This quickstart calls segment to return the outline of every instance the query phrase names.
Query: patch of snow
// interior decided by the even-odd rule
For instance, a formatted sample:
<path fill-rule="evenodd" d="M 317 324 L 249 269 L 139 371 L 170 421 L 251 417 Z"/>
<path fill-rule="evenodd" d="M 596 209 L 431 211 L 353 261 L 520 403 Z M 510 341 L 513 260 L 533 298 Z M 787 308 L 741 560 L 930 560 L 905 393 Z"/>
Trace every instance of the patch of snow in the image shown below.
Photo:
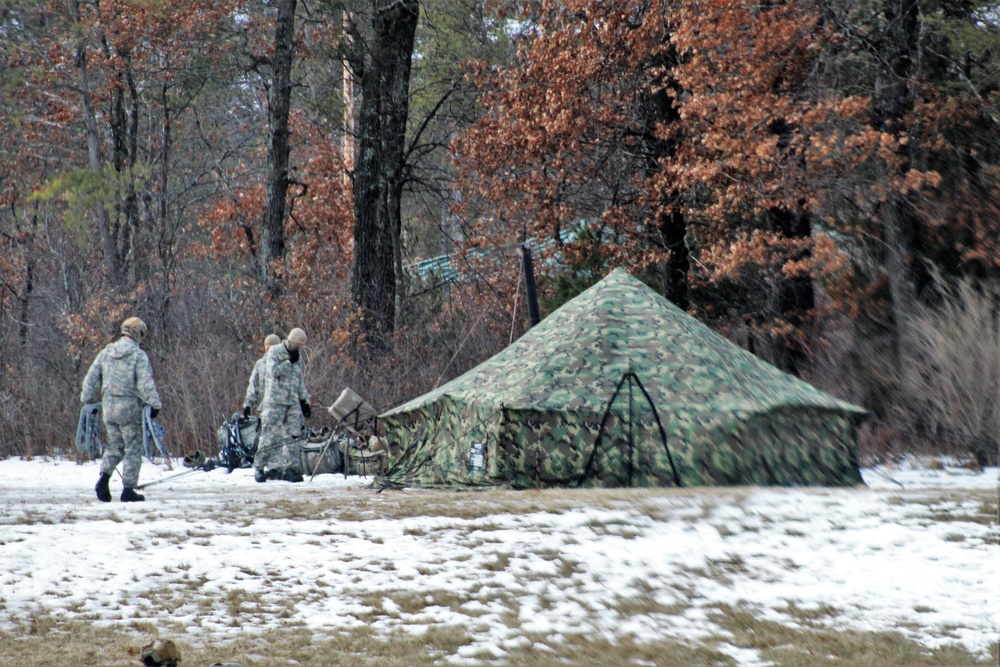
<path fill-rule="evenodd" d="M 10 629 L 31 614 L 46 612 L 62 619 L 89 618 L 101 623 L 126 625 L 135 618 L 181 622 L 192 641 L 221 642 L 298 621 L 320 634 L 361 625 L 378 599 L 377 627 L 423 633 L 429 624 L 466 625 L 473 640 L 448 660 L 464 664 L 525 646 L 525 632 L 557 637 L 581 632 L 648 641 L 667 638 L 691 642 L 727 635 L 711 618 L 719 606 L 749 607 L 762 618 L 795 624 L 794 610 L 813 613 L 828 627 L 900 632 L 929 648 L 955 643 L 982 654 L 1000 635 L 998 525 L 968 519 L 981 508 L 962 493 L 998 487 L 998 468 L 976 474 L 953 465 L 933 470 L 910 463 L 863 471 L 866 488 L 745 488 L 642 495 L 611 508 L 583 507 L 566 511 L 492 515 L 481 519 L 426 516 L 349 521 L 326 518 L 272 518 L 271 504 L 321 498 L 350 506 L 359 499 L 377 508 L 381 497 L 365 487 L 372 480 L 323 474 L 304 484 L 254 483 L 251 470 L 194 474 L 148 488 L 146 503 L 119 504 L 120 480 L 112 482 L 113 503 L 97 503 L 93 493 L 99 463 L 7 459 L 0 464 L 0 626 Z M 716 646 L 742 665 L 762 665 L 757 652 L 719 642 Z M 179 472 L 145 462 L 141 482 L 162 480 Z M 646 606 L 635 616 L 622 613 L 628 600 Z M 233 623 L 233 604 L 238 612 L 253 622 Z M 424 601 L 421 610 L 409 613 L 414 596 Z M 280 617 L 294 600 L 291 620 Z M 434 602 L 447 593 L 455 604 Z M 416 499 L 436 492 L 411 492 Z"/>

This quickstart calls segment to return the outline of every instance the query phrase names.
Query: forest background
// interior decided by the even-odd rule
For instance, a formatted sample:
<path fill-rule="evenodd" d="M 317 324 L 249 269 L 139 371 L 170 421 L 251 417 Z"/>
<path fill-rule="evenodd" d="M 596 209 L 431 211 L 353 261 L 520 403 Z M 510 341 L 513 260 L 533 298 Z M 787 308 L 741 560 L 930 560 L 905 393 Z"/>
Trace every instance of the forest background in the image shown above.
<path fill-rule="evenodd" d="M 872 412 L 863 432 L 862 454 L 876 458 L 914 451 L 968 455 L 996 465 L 1000 424 L 1000 3 L 995 0 L 792 0 L 751 4 L 732 0 L 377 0 L 346 2 L 319 0 L 0 0 L 0 456 L 72 453 L 81 380 L 93 358 L 129 314 L 141 316 L 152 330 L 146 345 L 164 404 L 163 417 L 173 454 L 207 449 L 222 418 L 241 408 L 247 378 L 266 334 L 301 326 L 310 334 L 305 376 L 316 405 L 329 405 L 347 385 L 384 410 L 456 376 L 503 348 L 527 328 L 520 244 L 532 248 L 544 315 L 619 265 L 756 355 Z"/>

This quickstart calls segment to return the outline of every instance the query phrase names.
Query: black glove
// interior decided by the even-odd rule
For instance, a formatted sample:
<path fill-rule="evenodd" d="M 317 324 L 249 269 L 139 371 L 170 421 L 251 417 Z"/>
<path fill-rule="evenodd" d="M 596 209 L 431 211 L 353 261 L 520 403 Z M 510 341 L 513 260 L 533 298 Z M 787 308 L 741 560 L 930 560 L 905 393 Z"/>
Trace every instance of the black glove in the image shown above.
<path fill-rule="evenodd" d="M 289 358 L 290 363 L 294 364 L 298 361 L 300 354 L 298 349 L 294 350 L 288 350 Z"/>
<path fill-rule="evenodd" d="M 243 414 L 245 418 L 249 418 L 251 414 L 251 406 L 247 405 L 248 406 L 245 406 L 243 410 Z"/>
<path fill-rule="evenodd" d="M 303 416 L 307 419 L 311 417 L 311 408 L 310 404 L 303 400 L 300 400 L 300 405 Z"/>
<path fill-rule="evenodd" d="M 155 419 L 158 415 L 160 411 L 160 409 L 151 408 L 150 415 L 150 419 Z"/>

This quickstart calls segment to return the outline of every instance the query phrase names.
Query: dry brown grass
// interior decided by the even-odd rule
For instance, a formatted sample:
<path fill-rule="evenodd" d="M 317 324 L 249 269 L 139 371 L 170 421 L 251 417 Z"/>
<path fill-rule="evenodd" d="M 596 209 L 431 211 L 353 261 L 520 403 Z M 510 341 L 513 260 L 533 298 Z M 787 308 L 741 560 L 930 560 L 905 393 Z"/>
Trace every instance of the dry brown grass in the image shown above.
<path fill-rule="evenodd" d="M 374 519 L 402 519 L 418 517 L 450 518 L 460 520 L 483 520 L 500 514 L 563 513 L 583 508 L 602 509 L 628 507 L 654 519 L 663 519 L 671 510 L 663 502 L 664 498 L 686 499 L 694 496 L 704 498 L 700 514 L 691 516 L 691 520 L 704 519 L 719 502 L 737 504 L 748 493 L 747 489 L 686 488 L 682 489 L 606 489 L 597 493 L 592 489 L 488 490 L 455 491 L 446 493 L 414 489 L 384 491 L 353 496 L 345 502 L 345 498 L 319 494 L 293 499 L 279 499 L 253 506 L 253 519 L 327 519 L 338 524 L 363 522 Z M 603 524 L 597 529 L 627 537 L 635 537 L 635 528 L 620 522 Z M 224 511 L 217 514 L 218 521 L 229 524 L 243 525 L 247 519 L 244 511 Z M 486 532 L 503 529 L 502 525 L 494 522 L 477 525 L 477 530 Z M 413 535 L 429 529 L 413 527 L 406 529 Z"/>
<path fill-rule="evenodd" d="M 183 652 L 182 665 L 207 665 L 217 662 L 231 661 L 254 667 L 286 667 L 290 664 L 313 665 L 349 664 L 354 665 L 399 665 L 432 664 L 442 656 L 452 654 L 469 641 L 469 635 L 463 627 L 430 626 L 420 635 L 399 630 L 381 633 L 363 624 L 318 637 L 302 626 L 290 626 L 256 635 L 249 625 L 247 635 L 234 641 L 194 643 L 175 640 Z M 31 618 L 18 633 L 0 633 L 0 662 L 7 667 L 62 667 L 66 666 L 135 667 L 142 648 L 156 636 L 156 630 L 139 622 L 116 627 L 104 627 L 84 622 L 63 623 L 48 617 Z"/>
<path fill-rule="evenodd" d="M 708 645 L 694 645 L 665 639 L 650 642 L 627 638 L 612 641 L 600 637 L 581 634 L 551 636 L 534 633 L 529 633 L 524 636 L 527 641 L 523 647 L 512 651 L 495 664 L 544 666 L 551 665 L 606 665 L 610 664 L 629 665 L 737 665 L 736 660 Z M 490 662 L 484 655 L 483 663 Z"/>
<path fill-rule="evenodd" d="M 733 646 L 756 649 L 762 659 L 779 666 L 812 665 L 834 667 L 910 665 L 974 666 L 996 664 L 994 660 L 981 658 L 956 645 L 951 645 L 935 649 L 929 649 L 897 632 L 874 632 L 834 629 L 809 623 L 817 617 L 811 613 L 803 614 L 801 610 L 793 609 L 794 616 L 806 622 L 804 628 L 763 619 L 754 609 L 722 605 L 709 617 L 732 635 L 728 640 Z"/>
<path fill-rule="evenodd" d="M 937 522 L 964 522 L 975 523 L 986 526 L 994 526 L 1000 523 L 1000 503 L 996 491 L 985 489 L 972 489 L 950 490 L 945 489 L 939 491 L 923 492 L 916 494 L 910 494 L 905 497 L 893 496 L 886 500 L 891 504 L 918 503 L 928 507 L 931 511 L 930 518 Z"/>
<path fill-rule="evenodd" d="M 725 633 L 694 643 L 665 638 L 651 641 L 623 635 L 610 640 L 592 632 L 546 634 L 526 632 L 519 646 L 508 647 L 502 656 L 485 650 L 466 656 L 475 663 L 503 665 L 606 665 L 676 664 L 738 665 L 727 647 L 757 650 L 761 658 L 776 665 L 823 665 L 833 667 L 855 665 L 996 665 L 997 646 L 992 647 L 994 659 L 984 659 L 954 645 L 930 650 L 896 632 L 868 632 L 830 628 L 821 622 L 837 616 L 836 608 L 801 609 L 791 604 L 781 609 L 795 621 L 784 623 L 762 619 L 754 608 L 720 606 L 709 616 Z M 422 633 L 399 629 L 375 630 L 373 623 L 435 606 L 459 610 L 466 598 L 446 590 L 420 592 L 400 590 L 369 595 L 365 600 L 371 613 L 343 619 L 343 625 L 318 634 L 295 622 L 257 635 L 253 629 L 253 608 L 260 603 L 252 595 L 230 591 L 223 601 L 230 609 L 234 623 L 247 629 L 240 639 L 223 641 L 177 641 L 184 653 L 184 665 L 207 665 L 217 661 L 232 661 L 255 667 L 283 667 L 288 664 L 313 665 L 438 665 L 443 657 L 453 655 L 489 626 L 428 624 Z M 135 666 L 140 649 L 160 633 L 168 637 L 184 628 L 167 626 L 156 628 L 139 620 L 123 620 L 116 624 L 61 620 L 53 616 L 35 615 L 12 632 L 0 632 L 0 663 L 8 667 L 81 666 Z M 684 614 L 687 604 L 664 604 L 651 594 L 618 599 L 614 605 L 622 617 Z M 519 628 L 521 609 L 515 596 L 500 600 L 510 609 L 505 616 L 510 627 Z M 400 609 L 386 612 L 385 601 L 389 600 Z"/>

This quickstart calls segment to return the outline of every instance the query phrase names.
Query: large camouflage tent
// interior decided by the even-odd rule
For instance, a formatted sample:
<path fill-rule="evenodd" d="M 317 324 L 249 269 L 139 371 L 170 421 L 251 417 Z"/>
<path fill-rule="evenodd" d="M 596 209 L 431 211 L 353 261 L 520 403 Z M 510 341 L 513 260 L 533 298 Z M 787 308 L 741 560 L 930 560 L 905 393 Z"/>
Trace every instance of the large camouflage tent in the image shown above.
<path fill-rule="evenodd" d="M 852 485 L 862 483 L 855 455 L 856 426 L 866 411 L 782 372 L 734 344 L 667 301 L 624 270 L 616 269 L 606 278 L 560 307 L 509 347 L 453 381 L 381 415 L 393 459 L 380 484 L 427 487 L 513 486 L 521 488 L 555 486 Z"/>

